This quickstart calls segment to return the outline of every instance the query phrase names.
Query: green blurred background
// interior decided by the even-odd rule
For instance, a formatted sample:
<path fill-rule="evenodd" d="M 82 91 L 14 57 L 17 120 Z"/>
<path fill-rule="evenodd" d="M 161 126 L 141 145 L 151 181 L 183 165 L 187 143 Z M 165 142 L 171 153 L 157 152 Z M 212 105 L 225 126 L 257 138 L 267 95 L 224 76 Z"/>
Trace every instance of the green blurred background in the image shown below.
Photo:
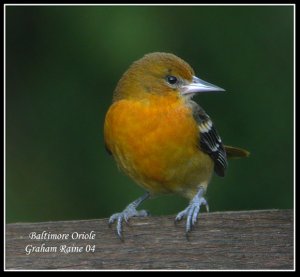
<path fill-rule="evenodd" d="M 252 152 L 248 159 L 231 161 L 225 179 L 214 176 L 208 189 L 207 196 L 211 211 L 244 210 L 278 208 L 293 208 L 293 6 L 183 6 L 174 7 L 154 6 L 6 6 L 6 222 L 14 222 L 83 219 L 107 217 L 125 207 L 128 203 L 141 195 L 144 191 L 118 170 L 112 157 L 105 152 L 103 138 L 103 125 L 105 114 L 111 102 L 112 94 L 118 80 L 132 62 L 147 53 L 155 51 L 172 52 L 190 63 L 200 78 L 226 89 L 226 94 L 203 94 L 194 99 L 209 113 L 226 144 L 244 147 Z M 175 195 L 156 197 L 142 205 L 154 215 L 175 214 L 187 206 L 187 200 Z"/>

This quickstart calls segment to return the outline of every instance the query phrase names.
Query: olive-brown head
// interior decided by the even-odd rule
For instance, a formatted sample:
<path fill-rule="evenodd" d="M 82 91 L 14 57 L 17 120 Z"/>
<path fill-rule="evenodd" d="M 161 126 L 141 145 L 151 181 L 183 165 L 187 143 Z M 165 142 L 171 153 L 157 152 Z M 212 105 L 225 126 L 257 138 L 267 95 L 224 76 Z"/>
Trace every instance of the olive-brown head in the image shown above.
<path fill-rule="evenodd" d="M 219 91 L 225 91 L 221 88 L 206 82 L 196 77 L 194 71 L 188 63 L 173 54 L 160 52 L 154 52 L 146 55 L 132 64 L 119 81 L 114 93 L 114 101 L 122 99 L 146 99 L 152 95 L 163 96 L 170 95 L 184 96 L 189 98 L 198 92 Z"/>

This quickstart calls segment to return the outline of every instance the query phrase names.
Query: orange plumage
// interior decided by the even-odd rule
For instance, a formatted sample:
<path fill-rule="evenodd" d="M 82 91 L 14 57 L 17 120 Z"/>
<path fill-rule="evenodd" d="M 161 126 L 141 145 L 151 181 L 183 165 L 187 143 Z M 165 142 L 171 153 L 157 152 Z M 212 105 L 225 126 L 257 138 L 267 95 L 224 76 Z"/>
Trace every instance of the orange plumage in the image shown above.
<path fill-rule="evenodd" d="M 184 61 L 172 54 L 164 53 L 151 53 L 134 63 L 123 76 L 116 87 L 112 104 L 107 113 L 104 126 L 105 143 L 107 148 L 113 155 L 119 167 L 139 185 L 146 189 L 150 195 L 164 193 L 178 193 L 192 200 L 197 200 L 199 209 L 202 204 L 208 205 L 203 196 L 214 170 L 221 176 L 227 165 L 226 153 L 209 117 L 191 98 L 197 91 L 214 91 L 222 89 L 207 83 L 195 77 L 193 69 Z M 122 221 L 134 216 L 143 216 L 147 213 L 135 209 L 149 194 L 137 200 L 137 205 L 133 205 L 136 201 L 132 203 L 121 213 L 111 216 L 110 223 L 118 219 L 117 233 L 121 238 L 122 226 Z M 195 221 L 198 213 L 185 211 L 187 212 L 177 216 L 178 221 L 184 216 L 193 221 L 187 228 L 188 233 Z M 231 153 L 242 156 L 248 154 L 245 150 L 233 151 L 231 146 Z"/>

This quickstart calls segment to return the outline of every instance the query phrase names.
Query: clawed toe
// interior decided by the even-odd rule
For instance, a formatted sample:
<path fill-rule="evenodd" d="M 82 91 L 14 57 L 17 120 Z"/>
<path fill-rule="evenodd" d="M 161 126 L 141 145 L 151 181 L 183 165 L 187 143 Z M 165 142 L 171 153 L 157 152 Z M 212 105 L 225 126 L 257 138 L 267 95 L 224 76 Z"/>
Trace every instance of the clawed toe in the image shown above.
<path fill-rule="evenodd" d="M 118 237 L 122 240 L 123 222 L 124 220 L 127 224 L 129 220 L 129 219 L 133 217 L 145 217 L 149 215 L 149 213 L 145 210 L 143 210 L 137 211 L 135 208 L 128 206 L 123 212 L 114 214 L 110 217 L 109 222 L 108 222 L 110 227 L 116 220 L 117 222 L 117 227 L 116 229 Z"/>
<path fill-rule="evenodd" d="M 175 223 L 186 217 L 186 233 L 187 239 L 189 233 L 197 221 L 201 206 L 204 205 L 208 213 L 209 209 L 208 204 L 203 195 L 205 191 L 203 188 L 200 188 L 198 192 L 190 202 L 187 208 L 177 214 L 175 218 Z M 145 199 L 149 197 L 149 193 L 146 194 L 130 204 L 123 211 L 119 213 L 114 214 L 110 217 L 108 223 L 110 227 L 116 220 L 117 222 L 116 227 L 116 231 L 119 238 L 123 241 L 122 233 L 123 229 L 122 225 L 124 220 L 127 224 L 131 217 L 145 217 L 150 214 L 145 210 L 136 211 L 137 206 L 141 204 Z"/>
<path fill-rule="evenodd" d="M 148 211 L 143 210 L 137 211 L 136 208 L 151 195 L 147 191 L 147 193 L 128 205 L 121 213 L 117 213 L 112 215 L 109 219 L 108 223 L 110 227 L 117 219 L 117 234 L 120 239 L 123 240 L 122 235 L 122 224 L 124 220 L 127 224 L 131 217 L 144 217 L 149 215 Z"/>
<path fill-rule="evenodd" d="M 175 219 L 175 223 L 182 220 L 185 216 L 186 218 L 188 208 L 186 208 L 186 209 L 178 213 Z"/>
<path fill-rule="evenodd" d="M 110 227 L 116 220 L 120 215 L 120 213 L 115 213 L 117 214 L 113 214 L 109 219 L 109 222 L 108 223 Z"/>
<path fill-rule="evenodd" d="M 186 209 L 178 213 L 175 219 L 175 223 L 179 221 L 183 218 L 186 217 L 186 235 L 190 232 L 197 221 L 201 206 L 204 205 L 208 213 L 209 209 L 208 204 L 204 197 L 202 197 L 203 192 L 200 189 L 196 196 L 192 199 L 190 203 Z"/>

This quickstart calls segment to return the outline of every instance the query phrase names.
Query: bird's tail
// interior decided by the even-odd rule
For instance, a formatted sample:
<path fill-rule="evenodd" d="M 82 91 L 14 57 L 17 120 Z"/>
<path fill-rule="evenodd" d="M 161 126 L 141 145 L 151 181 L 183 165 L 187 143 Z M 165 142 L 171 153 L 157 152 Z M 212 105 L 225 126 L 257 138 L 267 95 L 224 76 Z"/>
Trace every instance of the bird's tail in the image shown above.
<path fill-rule="evenodd" d="M 244 149 L 236 147 L 229 146 L 225 145 L 225 150 L 228 158 L 232 159 L 237 158 L 244 158 L 249 156 L 250 154 L 250 152 Z"/>

